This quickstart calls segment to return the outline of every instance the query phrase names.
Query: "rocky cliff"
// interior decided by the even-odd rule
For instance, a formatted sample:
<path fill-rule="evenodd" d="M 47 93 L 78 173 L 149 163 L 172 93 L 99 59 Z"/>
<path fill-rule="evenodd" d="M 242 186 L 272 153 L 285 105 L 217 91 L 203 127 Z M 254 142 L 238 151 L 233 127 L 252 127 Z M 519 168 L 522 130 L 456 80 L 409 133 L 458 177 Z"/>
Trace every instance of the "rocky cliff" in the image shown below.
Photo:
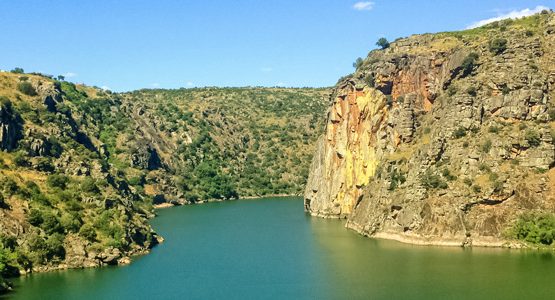
<path fill-rule="evenodd" d="M 346 226 L 365 235 L 391 238 L 414 243 L 464 245 L 501 245 L 511 238 L 511 230 L 519 219 L 526 215 L 551 213 L 555 211 L 555 56 L 555 15 L 549 11 L 525 19 L 501 21 L 468 31 L 418 35 L 396 40 L 387 48 L 373 51 L 359 64 L 355 73 L 340 80 L 331 96 L 325 132 L 318 142 L 305 192 L 305 208 L 311 215 L 347 219 Z"/>

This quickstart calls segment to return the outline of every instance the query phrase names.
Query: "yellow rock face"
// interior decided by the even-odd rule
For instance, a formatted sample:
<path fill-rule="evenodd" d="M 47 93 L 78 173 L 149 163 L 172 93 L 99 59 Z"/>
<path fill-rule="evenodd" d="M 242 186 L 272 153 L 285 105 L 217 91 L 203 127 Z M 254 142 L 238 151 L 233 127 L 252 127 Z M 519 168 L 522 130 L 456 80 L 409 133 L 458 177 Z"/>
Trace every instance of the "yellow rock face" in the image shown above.
<path fill-rule="evenodd" d="M 365 87 L 361 90 L 351 85 L 345 85 L 339 92 L 331 109 L 326 129 L 326 137 L 314 159 L 305 195 L 308 205 L 308 210 L 315 214 L 332 215 L 346 215 L 351 213 L 360 195 L 362 187 L 368 184 L 370 180 L 375 174 L 379 161 L 376 148 L 377 133 L 386 117 L 387 111 L 385 107 L 386 99 L 382 93 L 374 89 Z"/>

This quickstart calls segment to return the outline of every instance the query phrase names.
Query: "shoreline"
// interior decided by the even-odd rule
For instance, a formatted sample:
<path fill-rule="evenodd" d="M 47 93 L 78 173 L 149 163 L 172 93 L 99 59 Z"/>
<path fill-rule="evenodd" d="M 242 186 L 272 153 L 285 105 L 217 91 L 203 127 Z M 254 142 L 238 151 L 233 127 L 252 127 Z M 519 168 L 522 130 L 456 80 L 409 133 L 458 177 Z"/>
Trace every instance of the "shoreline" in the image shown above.
<path fill-rule="evenodd" d="M 158 204 L 153 205 L 154 210 L 170 208 L 177 206 L 202 204 L 218 202 L 233 201 L 247 200 L 251 200 L 269 198 L 277 198 L 296 197 L 300 197 L 300 195 L 290 194 L 270 194 L 272 195 L 251 196 L 247 196 L 234 199 L 230 199 L 226 200 L 222 199 L 211 199 L 198 201 L 193 203 L 185 202 L 177 201 L 179 202 L 166 202 Z"/>
<path fill-rule="evenodd" d="M 367 238 L 370 238 L 384 240 L 390 240 L 405 244 L 417 246 L 446 247 L 456 247 L 471 248 L 475 247 L 484 248 L 514 249 L 537 250 L 543 250 L 554 251 L 555 249 L 551 248 L 534 245 L 529 245 L 521 241 L 500 239 L 493 237 L 477 237 L 475 238 L 463 236 L 454 236 L 450 238 L 440 237 L 429 237 L 418 235 L 412 235 L 395 232 L 377 232 L 371 235 L 365 232 L 361 226 L 350 222 L 346 222 L 345 227 L 346 229 L 351 230 Z"/>

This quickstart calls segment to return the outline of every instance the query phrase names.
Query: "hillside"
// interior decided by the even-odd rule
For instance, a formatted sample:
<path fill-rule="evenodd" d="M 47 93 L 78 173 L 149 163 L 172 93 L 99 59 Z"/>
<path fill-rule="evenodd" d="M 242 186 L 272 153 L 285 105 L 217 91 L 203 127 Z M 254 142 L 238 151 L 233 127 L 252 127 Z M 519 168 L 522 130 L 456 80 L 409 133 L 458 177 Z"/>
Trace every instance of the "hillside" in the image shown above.
<path fill-rule="evenodd" d="M 505 20 L 467 31 L 417 35 L 396 40 L 389 45 L 382 43 L 383 49 L 371 51 L 367 58 L 358 60 L 356 72 L 341 79 L 333 91 L 327 116 L 325 134 L 319 139 L 305 193 L 305 209 L 313 215 L 347 219 L 347 227 L 366 235 L 422 244 L 502 246 L 513 244 L 518 240 L 534 244 L 551 245 L 555 236 L 555 100 L 555 14 L 546 11 L 541 14 L 517 20 Z"/>
<path fill-rule="evenodd" d="M 285 194 L 299 194 L 304 186 L 315 140 L 324 126 L 319 117 L 326 107 L 323 89 L 249 88 L 209 88 L 185 90 L 144 90 L 122 94 L 57 80 L 38 74 L 25 74 L 17 71 L 0 73 L 0 276 L 7 277 L 27 272 L 128 263 L 131 255 L 145 253 L 160 240 L 147 221 L 153 215 L 153 204 L 170 202 L 176 204 L 194 203 L 209 200 L 223 200 L 256 195 Z"/>

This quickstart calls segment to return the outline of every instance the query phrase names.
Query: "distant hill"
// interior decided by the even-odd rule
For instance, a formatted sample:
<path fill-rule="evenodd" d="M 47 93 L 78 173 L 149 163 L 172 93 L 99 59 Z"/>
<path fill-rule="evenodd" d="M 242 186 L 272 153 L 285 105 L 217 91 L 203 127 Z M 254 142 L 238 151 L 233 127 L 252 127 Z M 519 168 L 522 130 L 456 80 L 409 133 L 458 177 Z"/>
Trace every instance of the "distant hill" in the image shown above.
<path fill-rule="evenodd" d="M 326 89 L 247 88 L 211 88 L 168 90 L 143 90 L 120 94 L 15 70 L 0 73 L 0 224 L 0 275 L 5 277 L 22 272 L 128 263 L 130 255 L 146 252 L 160 240 L 146 220 L 153 216 L 153 204 L 168 203 L 181 204 L 276 194 L 300 194 L 304 186 L 316 138 L 323 129 L 322 115 L 327 105 Z"/>

